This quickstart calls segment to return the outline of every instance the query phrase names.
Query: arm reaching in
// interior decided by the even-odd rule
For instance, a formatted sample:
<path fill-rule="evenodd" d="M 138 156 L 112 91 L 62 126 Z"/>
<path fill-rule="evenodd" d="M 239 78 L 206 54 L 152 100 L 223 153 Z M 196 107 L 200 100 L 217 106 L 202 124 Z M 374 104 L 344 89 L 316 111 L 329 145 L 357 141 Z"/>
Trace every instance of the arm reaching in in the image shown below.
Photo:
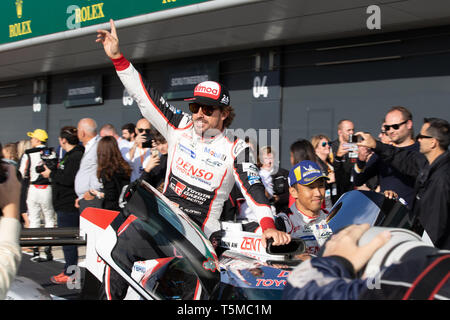
<path fill-rule="evenodd" d="M 3 217 L 0 218 L 0 300 L 4 299 L 15 276 L 21 260 L 21 251 L 19 245 L 19 239 L 21 227 L 19 220 L 19 206 L 21 190 L 21 186 L 16 176 L 15 168 L 13 166 L 6 165 L 8 172 L 8 180 L 0 185 L 0 208 L 3 213 Z"/>
<path fill-rule="evenodd" d="M 364 246 L 358 246 L 358 239 L 370 228 L 370 224 L 363 224 L 361 225 L 352 225 L 332 236 L 325 246 L 324 257 L 329 256 L 339 256 L 346 259 L 353 265 L 355 272 L 358 272 L 369 260 L 375 252 L 377 250 L 383 246 L 390 238 L 390 233 L 387 231 L 381 233 L 374 238 L 371 242 Z"/>

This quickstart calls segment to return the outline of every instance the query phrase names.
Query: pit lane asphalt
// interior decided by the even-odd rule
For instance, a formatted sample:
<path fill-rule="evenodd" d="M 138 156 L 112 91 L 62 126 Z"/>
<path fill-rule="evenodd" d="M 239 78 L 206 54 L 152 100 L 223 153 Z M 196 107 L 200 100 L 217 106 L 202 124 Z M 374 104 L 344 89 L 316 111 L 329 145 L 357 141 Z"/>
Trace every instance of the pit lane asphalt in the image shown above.
<path fill-rule="evenodd" d="M 81 289 L 74 288 L 70 290 L 66 284 L 54 284 L 50 281 L 50 277 L 61 273 L 64 267 L 64 260 L 61 246 L 56 246 L 51 249 L 54 256 L 54 261 L 37 262 L 33 262 L 29 259 L 33 256 L 22 251 L 22 260 L 17 275 L 26 277 L 41 285 L 44 289 L 56 299 L 79 300 L 80 298 Z M 85 247 L 78 247 L 79 257 L 79 261 L 81 280 L 81 288 L 84 282 L 84 274 L 85 270 L 83 266 L 85 255 Z M 40 248 L 41 253 L 41 257 L 45 258 L 45 255 L 42 248 Z"/>

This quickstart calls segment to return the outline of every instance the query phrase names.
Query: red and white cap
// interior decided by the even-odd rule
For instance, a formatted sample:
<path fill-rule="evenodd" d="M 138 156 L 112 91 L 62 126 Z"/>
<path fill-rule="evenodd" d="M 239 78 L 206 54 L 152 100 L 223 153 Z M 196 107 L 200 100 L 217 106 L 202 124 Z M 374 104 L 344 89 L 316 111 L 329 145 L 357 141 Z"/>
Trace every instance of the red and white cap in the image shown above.
<path fill-rule="evenodd" d="M 196 85 L 194 89 L 194 94 L 192 98 L 185 99 L 185 101 L 195 102 L 201 105 L 216 106 L 230 106 L 230 99 L 228 90 L 224 86 L 217 82 L 213 81 L 205 81 Z"/>

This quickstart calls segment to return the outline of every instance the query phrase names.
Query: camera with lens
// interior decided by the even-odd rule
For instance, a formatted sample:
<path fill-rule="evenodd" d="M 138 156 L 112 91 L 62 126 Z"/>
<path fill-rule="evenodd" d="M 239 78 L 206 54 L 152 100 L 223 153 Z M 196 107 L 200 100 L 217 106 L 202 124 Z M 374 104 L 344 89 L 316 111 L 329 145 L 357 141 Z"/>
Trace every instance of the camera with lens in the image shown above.
<path fill-rule="evenodd" d="M 286 189 L 287 179 L 285 176 L 279 175 L 281 176 L 274 177 L 273 180 L 273 194 L 275 195 L 279 195 L 283 194 L 288 191 Z"/>
<path fill-rule="evenodd" d="M 41 150 L 41 159 L 43 162 L 43 164 L 35 167 L 36 173 L 40 173 L 46 170 L 45 169 L 44 165 L 48 167 L 51 171 L 53 171 L 57 169 L 58 160 L 56 156 L 55 152 L 53 152 L 53 148 L 49 147 L 46 147 Z"/>

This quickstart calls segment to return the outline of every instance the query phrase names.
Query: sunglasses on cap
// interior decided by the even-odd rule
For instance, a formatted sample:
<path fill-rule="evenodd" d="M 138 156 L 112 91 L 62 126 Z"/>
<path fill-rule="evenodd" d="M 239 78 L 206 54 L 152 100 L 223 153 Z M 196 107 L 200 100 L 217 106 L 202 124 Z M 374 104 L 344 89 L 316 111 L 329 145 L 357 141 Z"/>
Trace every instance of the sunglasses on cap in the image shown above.
<path fill-rule="evenodd" d="M 402 122 L 397 124 L 389 125 L 385 125 L 383 126 L 385 130 L 385 131 L 389 131 L 391 127 L 392 128 L 395 130 L 398 130 L 399 129 L 401 125 L 405 124 L 408 120 L 406 120 Z"/>
<path fill-rule="evenodd" d="M 327 145 L 331 146 L 331 142 L 323 142 L 322 141 L 321 146 L 324 147 Z"/>
<path fill-rule="evenodd" d="M 195 103 L 190 103 L 189 106 L 189 110 L 194 114 L 198 113 L 201 107 L 203 114 L 205 114 L 207 116 L 211 116 L 215 110 L 220 109 L 220 107 L 216 106 L 210 106 L 202 105 Z"/>
<path fill-rule="evenodd" d="M 146 132 L 144 133 L 149 134 L 151 133 L 151 129 L 147 129 L 139 128 L 137 129 L 139 133 L 141 133 Z"/>

